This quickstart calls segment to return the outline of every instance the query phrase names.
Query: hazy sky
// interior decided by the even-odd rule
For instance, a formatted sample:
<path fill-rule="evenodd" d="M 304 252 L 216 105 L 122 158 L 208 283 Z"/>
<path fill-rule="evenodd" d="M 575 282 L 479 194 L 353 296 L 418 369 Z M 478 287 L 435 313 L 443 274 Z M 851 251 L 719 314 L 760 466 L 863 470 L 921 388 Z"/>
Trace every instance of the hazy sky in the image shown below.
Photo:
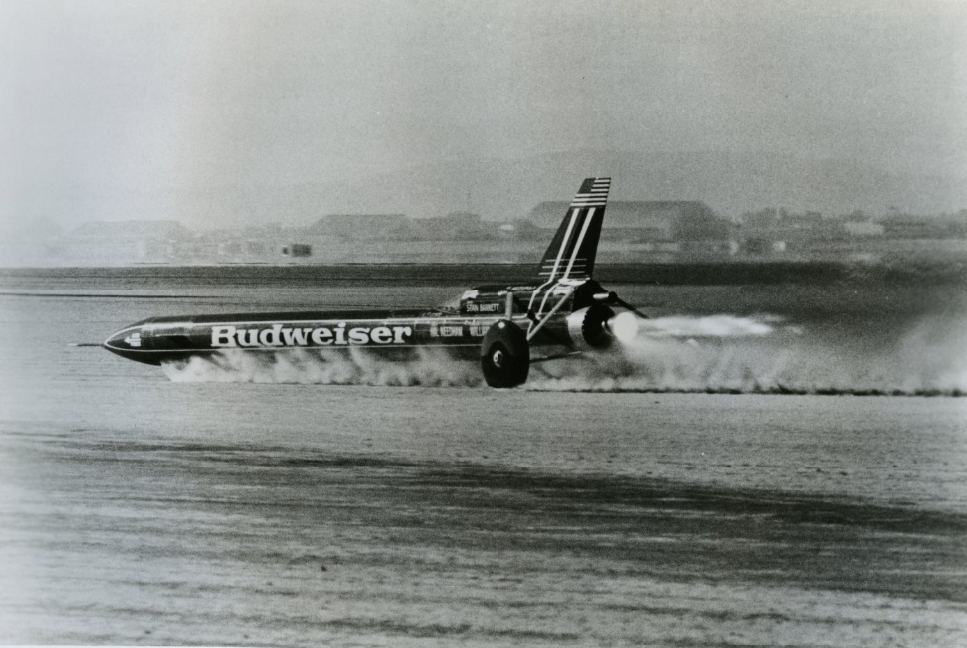
<path fill-rule="evenodd" d="M 213 187 L 269 187 L 348 179 L 418 164 L 487 156 L 513 158 L 582 148 L 654 151 L 763 151 L 860 160 L 891 170 L 963 175 L 967 167 L 967 2 L 660 2 L 458 1 L 154 2 L 0 0 L 0 221 L 45 215 L 67 225 L 91 218 L 162 217 L 173 196 Z M 98 212 L 98 201 L 114 205 L 121 196 L 148 207 L 139 213 Z"/>

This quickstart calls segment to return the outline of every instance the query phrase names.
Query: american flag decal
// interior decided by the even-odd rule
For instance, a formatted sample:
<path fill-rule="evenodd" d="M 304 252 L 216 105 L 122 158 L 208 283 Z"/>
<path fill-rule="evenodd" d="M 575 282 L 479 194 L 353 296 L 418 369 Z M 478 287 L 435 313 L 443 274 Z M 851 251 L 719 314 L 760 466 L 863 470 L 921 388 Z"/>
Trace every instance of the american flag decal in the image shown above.
<path fill-rule="evenodd" d="M 581 188 L 574 198 L 571 204 L 571 208 L 582 207 L 604 207 L 607 202 L 611 179 L 609 178 L 586 179 Z M 590 188 L 588 185 L 588 180 L 592 181 Z"/>

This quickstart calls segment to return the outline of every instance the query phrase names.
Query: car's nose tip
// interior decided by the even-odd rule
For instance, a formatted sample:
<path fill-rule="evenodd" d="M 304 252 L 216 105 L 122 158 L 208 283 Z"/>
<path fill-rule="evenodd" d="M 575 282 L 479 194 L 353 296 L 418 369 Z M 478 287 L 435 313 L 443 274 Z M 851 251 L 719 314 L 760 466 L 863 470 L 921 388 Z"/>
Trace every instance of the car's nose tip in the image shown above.
<path fill-rule="evenodd" d="M 143 346 L 143 330 L 141 326 L 130 326 L 116 332 L 110 336 L 102 345 L 109 350 L 116 351 L 121 351 L 140 350 Z"/>

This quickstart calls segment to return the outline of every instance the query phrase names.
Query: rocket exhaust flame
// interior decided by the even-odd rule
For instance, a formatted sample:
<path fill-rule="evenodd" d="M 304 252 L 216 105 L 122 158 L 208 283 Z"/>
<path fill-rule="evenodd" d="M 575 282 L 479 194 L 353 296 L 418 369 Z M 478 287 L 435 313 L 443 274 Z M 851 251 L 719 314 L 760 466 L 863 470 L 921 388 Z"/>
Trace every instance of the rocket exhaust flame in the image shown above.
<path fill-rule="evenodd" d="M 631 342 L 637 335 L 639 331 L 639 318 L 632 313 L 627 311 L 618 314 L 611 318 L 607 323 L 607 328 L 620 343 L 626 344 Z"/>

